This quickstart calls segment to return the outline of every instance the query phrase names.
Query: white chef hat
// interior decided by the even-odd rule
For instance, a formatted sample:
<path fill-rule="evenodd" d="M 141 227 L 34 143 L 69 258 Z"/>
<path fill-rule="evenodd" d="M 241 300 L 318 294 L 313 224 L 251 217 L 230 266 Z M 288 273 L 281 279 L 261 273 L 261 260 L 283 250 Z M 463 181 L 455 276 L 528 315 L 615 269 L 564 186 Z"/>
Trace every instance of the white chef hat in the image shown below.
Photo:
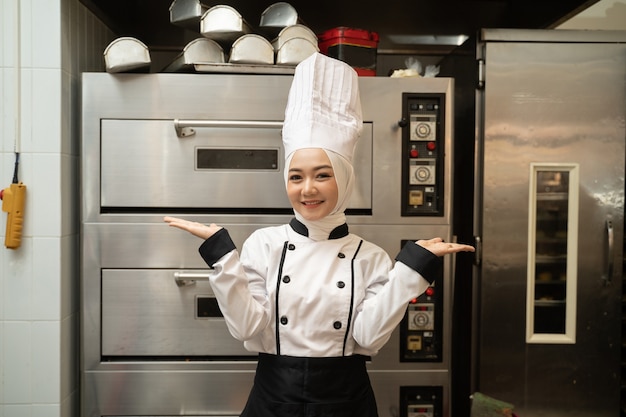
<path fill-rule="evenodd" d="M 356 71 L 345 63 L 316 52 L 297 66 L 289 94 L 282 134 L 286 157 L 298 149 L 309 148 L 322 148 L 336 152 L 351 162 L 356 144 L 362 130 L 362 113 L 358 85 L 358 77 Z"/>

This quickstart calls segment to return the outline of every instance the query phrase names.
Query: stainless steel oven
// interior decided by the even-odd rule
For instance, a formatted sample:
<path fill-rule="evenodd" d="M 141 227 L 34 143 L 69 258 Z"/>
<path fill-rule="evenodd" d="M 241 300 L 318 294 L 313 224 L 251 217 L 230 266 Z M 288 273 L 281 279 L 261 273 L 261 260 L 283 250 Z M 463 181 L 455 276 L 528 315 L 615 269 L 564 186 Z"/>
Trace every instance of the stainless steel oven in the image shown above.
<path fill-rule="evenodd" d="M 83 75 L 82 182 L 82 416 L 237 416 L 243 408 L 253 379 L 257 357 L 229 335 L 206 276 L 207 267 L 198 254 L 199 240 L 169 227 L 162 221 L 163 215 L 175 215 L 202 222 L 224 224 L 238 247 L 252 231 L 260 227 L 288 222 L 292 215 L 283 184 L 284 158 L 280 133 L 291 74 L 125 74 L 87 73 Z M 452 79 L 442 78 L 406 78 L 360 77 L 360 84 L 365 126 L 355 159 L 358 183 L 347 213 L 351 231 L 378 244 L 394 257 L 405 240 L 436 236 L 451 240 L 452 174 Z M 416 414 L 449 416 L 450 410 L 450 335 L 452 258 L 446 258 L 443 273 L 428 292 L 407 307 L 407 314 L 386 347 L 368 363 L 381 416 L 404 417 Z"/>
<path fill-rule="evenodd" d="M 226 211 L 249 209 L 254 201 L 254 208 L 264 211 L 290 208 L 283 186 L 284 158 L 281 147 L 281 123 L 249 120 L 226 121 L 188 120 L 127 120 L 102 120 L 101 204 L 105 209 L 152 208 L 198 208 L 203 210 Z M 352 208 L 371 210 L 371 197 L 372 136 L 371 125 L 366 124 L 355 162 L 361 174 L 352 203 Z M 137 155 L 131 159 L 125 155 Z"/>

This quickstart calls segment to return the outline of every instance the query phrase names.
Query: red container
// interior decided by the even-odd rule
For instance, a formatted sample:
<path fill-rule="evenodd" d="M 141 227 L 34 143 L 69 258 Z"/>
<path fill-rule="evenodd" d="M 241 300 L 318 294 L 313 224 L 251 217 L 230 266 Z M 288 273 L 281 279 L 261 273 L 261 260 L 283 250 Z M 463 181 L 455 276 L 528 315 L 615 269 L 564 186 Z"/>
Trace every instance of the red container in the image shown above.
<path fill-rule="evenodd" d="M 378 33 L 360 29 L 344 27 L 338 27 L 326 31 L 318 35 L 320 52 L 331 57 L 338 59 L 347 63 L 355 69 L 358 75 L 363 76 L 376 76 L 376 70 L 377 47 L 379 39 Z"/>

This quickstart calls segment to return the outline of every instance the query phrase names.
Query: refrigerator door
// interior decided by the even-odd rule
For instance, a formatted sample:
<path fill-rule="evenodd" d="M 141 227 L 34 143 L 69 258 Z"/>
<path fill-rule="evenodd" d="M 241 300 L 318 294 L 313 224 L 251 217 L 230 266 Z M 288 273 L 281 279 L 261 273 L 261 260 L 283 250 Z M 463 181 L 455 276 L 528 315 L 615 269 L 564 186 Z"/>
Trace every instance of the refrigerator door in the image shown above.
<path fill-rule="evenodd" d="M 539 417 L 607 417 L 617 415 L 620 401 L 621 297 L 623 231 L 626 88 L 626 35 L 615 41 L 616 33 L 609 33 L 607 42 L 599 35 L 573 31 L 496 31 L 483 31 L 477 54 L 484 71 L 484 84 L 477 97 L 478 114 L 476 232 L 482 242 L 482 261 L 477 267 L 476 291 L 479 300 L 475 314 L 476 391 L 513 404 L 517 415 Z"/>

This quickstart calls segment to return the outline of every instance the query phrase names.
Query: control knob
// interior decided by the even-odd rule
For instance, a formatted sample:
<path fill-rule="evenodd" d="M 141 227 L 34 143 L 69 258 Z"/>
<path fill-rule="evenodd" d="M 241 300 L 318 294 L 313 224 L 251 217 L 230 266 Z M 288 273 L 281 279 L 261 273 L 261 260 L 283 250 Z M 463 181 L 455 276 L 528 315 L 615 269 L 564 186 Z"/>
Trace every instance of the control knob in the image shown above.
<path fill-rule="evenodd" d="M 431 128 L 429 124 L 425 123 L 420 123 L 416 126 L 415 131 L 416 135 L 420 138 L 425 138 L 429 136 L 431 132 Z"/>

